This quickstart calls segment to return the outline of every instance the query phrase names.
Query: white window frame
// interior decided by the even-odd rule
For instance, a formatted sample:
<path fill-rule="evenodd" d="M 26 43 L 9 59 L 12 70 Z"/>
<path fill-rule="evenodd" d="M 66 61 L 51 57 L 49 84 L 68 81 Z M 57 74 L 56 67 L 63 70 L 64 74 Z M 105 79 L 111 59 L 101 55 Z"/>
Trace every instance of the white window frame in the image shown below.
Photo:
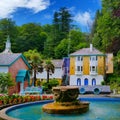
<path fill-rule="evenodd" d="M 97 56 L 90 56 L 90 61 L 97 61 L 98 57 L 97 59 Z"/>
<path fill-rule="evenodd" d="M 83 56 L 77 56 L 77 61 L 83 61 Z"/>
<path fill-rule="evenodd" d="M 78 72 L 82 72 L 83 70 L 83 66 L 77 66 L 77 70 Z"/>
<path fill-rule="evenodd" d="M 97 74 L 97 66 L 90 66 L 90 72 L 96 72 Z"/>

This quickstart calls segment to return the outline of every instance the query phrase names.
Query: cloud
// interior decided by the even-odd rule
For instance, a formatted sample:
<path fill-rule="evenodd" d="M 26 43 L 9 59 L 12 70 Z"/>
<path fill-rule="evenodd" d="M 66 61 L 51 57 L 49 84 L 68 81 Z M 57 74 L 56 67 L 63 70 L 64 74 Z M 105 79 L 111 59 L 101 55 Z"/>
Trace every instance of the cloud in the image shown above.
<path fill-rule="evenodd" d="M 0 0 L 0 18 L 4 18 L 11 17 L 14 12 L 19 8 L 25 8 L 29 9 L 33 11 L 33 13 L 36 13 L 41 11 L 45 9 L 50 5 L 50 1 L 48 0 Z"/>
<path fill-rule="evenodd" d="M 87 12 L 81 13 L 77 13 L 73 19 L 79 24 L 82 26 L 91 27 L 91 26 L 93 22 L 91 13 L 86 11 Z"/>

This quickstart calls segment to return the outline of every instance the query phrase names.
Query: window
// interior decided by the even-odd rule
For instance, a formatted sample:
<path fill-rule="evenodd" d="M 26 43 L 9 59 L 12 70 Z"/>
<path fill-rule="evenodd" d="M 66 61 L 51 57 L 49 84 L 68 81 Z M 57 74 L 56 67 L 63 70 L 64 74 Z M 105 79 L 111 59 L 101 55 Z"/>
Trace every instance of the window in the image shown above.
<path fill-rule="evenodd" d="M 82 56 L 78 56 L 77 59 L 79 61 L 83 61 L 83 57 Z"/>
<path fill-rule="evenodd" d="M 84 80 L 84 85 L 88 85 L 88 79 L 86 77 Z"/>
<path fill-rule="evenodd" d="M 93 86 L 96 85 L 96 79 L 94 77 L 92 80 L 92 84 Z"/>
<path fill-rule="evenodd" d="M 80 61 L 80 56 L 79 57 L 78 55 L 77 60 Z"/>
<path fill-rule="evenodd" d="M 97 61 L 97 56 L 90 56 L 90 61 Z"/>
<path fill-rule="evenodd" d="M 82 73 L 83 69 L 83 66 L 77 66 L 77 71 L 81 71 Z"/>
<path fill-rule="evenodd" d="M 81 55 L 81 61 L 83 61 L 83 57 Z"/>
<path fill-rule="evenodd" d="M 95 71 L 95 66 L 92 66 L 92 71 Z"/>
<path fill-rule="evenodd" d="M 97 66 L 90 66 L 90 71 L 93 72 L 97 71 Z"/>
<path fill-rule="evenodd" d="M 80 86 L 81 84 L 81 79 L 79 78 L 77 78 L 77 85 Z"/>
<path fill-rule="evenodd" d="M 81 66 L 81 71 L 83 71 L 83 66 Z"/>
<path fill-rule="evenodd" d="M 80 71 L 80 66 L 77 66 L 77 71 Z"/>

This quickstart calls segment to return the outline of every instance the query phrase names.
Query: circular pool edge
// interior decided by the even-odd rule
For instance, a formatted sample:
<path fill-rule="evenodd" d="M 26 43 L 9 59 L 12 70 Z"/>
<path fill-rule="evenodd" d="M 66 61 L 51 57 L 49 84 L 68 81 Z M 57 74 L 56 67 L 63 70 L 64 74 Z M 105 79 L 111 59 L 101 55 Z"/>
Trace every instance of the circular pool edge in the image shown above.
<path fill-rule="evenodd" d="M 12 110 L 26 106 L 33 104 L 45 103 L 49 103 L 55 101 L 53 100 L 44 100 L 40 101 L 37 101 L 25 103 L 15 105 L 5 108 L 1 110 L 0 111 L 0 120 L 20 120 L 18 118 L 14 118 L 7 115 L 8 112 Z"/>
<path fill-rule="evenodd" d="M 23 107 L 26 106 L 33 104 L 48 103 L 55 101 L 53 100 L 44 100 L 40 101 L 37 101 L 25 103 L 15 105 L 5 108 L 1 110 L 0 111 L 0 120 L 20 120 L 18 118 L 14 118 L 7 115 L 8 112 L 17 108 Z M 86 101 L 90 101 L 88 102 L 93 101 L 120 101 L 120 98 L 108 97 L 80 97 L 79 100 Z"/>

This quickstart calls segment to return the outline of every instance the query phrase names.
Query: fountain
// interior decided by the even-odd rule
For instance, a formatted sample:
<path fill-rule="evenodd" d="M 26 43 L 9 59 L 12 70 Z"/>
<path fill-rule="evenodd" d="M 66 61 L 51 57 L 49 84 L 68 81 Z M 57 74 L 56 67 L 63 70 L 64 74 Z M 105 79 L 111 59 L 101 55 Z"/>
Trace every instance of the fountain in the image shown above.
<path fill-rule="evenodd" d="M 77 100 L 79 93 L 79 88 L 76 86 L 61 86 L 57 87 L 53 87 L 52 91 L 53 89 L 53 92 L 55 101 L 52 103 L 50 103 L 43 105 L 42 110 L 47 113 L 54 114 L 64 114 L 79 113 L 83 113 L 88 111 L 89 109 L 89 102 L 82 102 L 79 100 Z"/>
<path fill-rule="evenodd" d="M 63 106 L 67 108 L 67 106 L 75 106 L 76 104 L 75 102 L 70 103 L 72 104 L 66 104 L 71 102 L 64 102 L 70 100 L 71 101 L 70 99 L 67 100 L 68 96 L 71 98 L 71 94 L 72 94 L 72 99 L 73 101 L 73 96 L 76 95 L 71 92 L 75 91 L 73 89 L 71 90 L 70 88 L 70 95 L 67 96 L 68 95 L 64 94 L 66 96 L 63 103 L 62 100 L 63 102 L 63 98 L 58 96 L 57 92 L 56 93 L 54 92 L 55 98 L 60 98 L 60 100 L 56 99 L 54 103 L 52 103 L 56 105 L 56 108 L 63 109 L 58 113 L 62 112 L 60 113 L 62 114 L 55 114 L 56 110 L 53 114 L 47 114 L 42 110 L 44 105 L 49 105 L 48 103 L 52 102 L 53 100 L 38 101 L 36 102 L 25 103 L 13 106 L 0 110 L 0 120 L 1 120 L 1 117 L 4 120 L 27 120 L 25 119 L 32 120 L 68 120 L 66 119 L 73 120 L 111 120 L 119 120 L 120 118 L 120 98 L 104 97 L 104 96 L 102 97 L 94 96 L 94 98 L 90 97 L 81 97 L 80 100 L 80 104 L 79 101 L 77 104 L 79 104 L 76 106 L 82 106 L 83 101 L 88 101 L 90 102 L 90 111 L 89 109 L 89 102 L 87 107 L 84 107 L 86 106 L 80 108 L 78 112 L 75 108 L 72 109 L 68 108 L 69 109 L 68 111 L 64 109 L 62 108 Z M 74 112 L 75 113 L 81 113 L 86 112 L 85 114 L 70 114 Z M 56 89 L 55 87 L 54 91 L 57 91 L 60 92 L 60 90 L 58 90 L 63 88 Z M 65 88 L 61 91 L 66 91 L 66 89 Z M 65 113 L 63 112 L 70 113 L 65 115 Z M 48 108 L 46 109 L 50 109 L 52 108 Z M 69 91 L 69 89 L 67 88 L 68 89 L 67 91 Z M 89 110 L 88 112 L 85 111 Z M 76 102 L 77 102 L 77 101 L 75 98 Z M 53 113 L 53 112 L 54 111 L 50 112 Z M 83 109 L 86 108 L 85 110 Z M 60 105 L 61 104 L 63 105 Z"/>

